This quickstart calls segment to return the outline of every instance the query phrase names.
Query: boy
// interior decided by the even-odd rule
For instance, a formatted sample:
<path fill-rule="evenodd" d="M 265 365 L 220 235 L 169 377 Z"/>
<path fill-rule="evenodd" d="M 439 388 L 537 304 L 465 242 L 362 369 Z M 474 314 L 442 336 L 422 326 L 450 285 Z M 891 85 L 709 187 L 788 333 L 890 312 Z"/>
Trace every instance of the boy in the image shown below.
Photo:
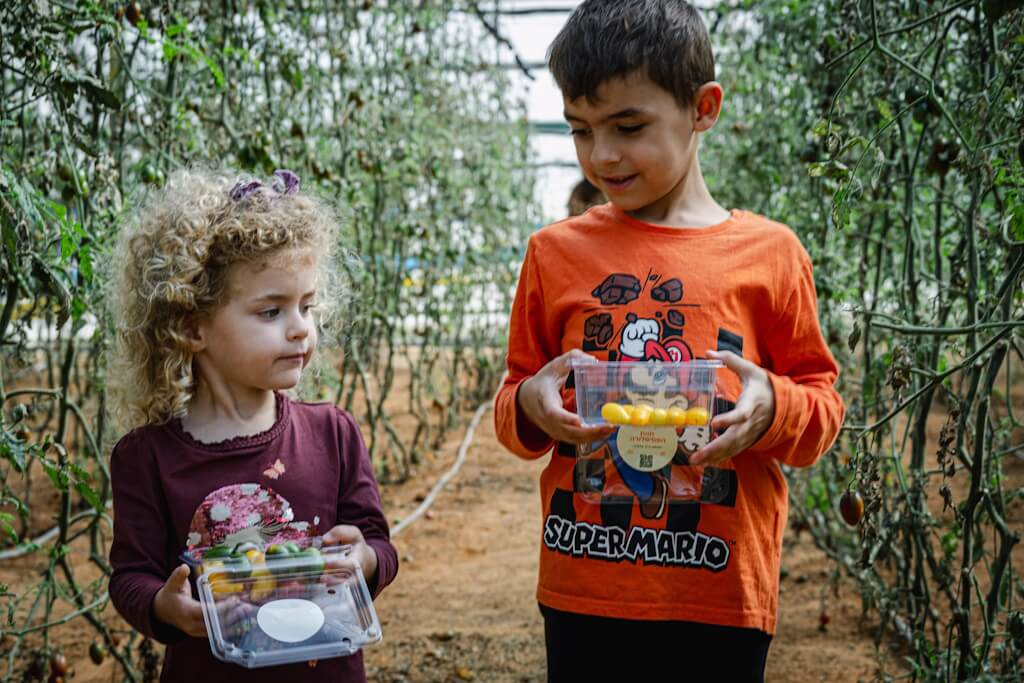
<path fill-rule="evenodd" d="M 550 681 L 602 679 L 625 675 L 627 680 L 683 680 L 702 674 L 729 681 L 763 681 L 767 651 L 775 629 L 781 544 L 787 513 L 787 485 L 778 463 L 808 467 L 833 444 L 845 411 L 833 384 L 839 371 L 820 334 L 811 262 L 789 228 L 752 213 L 719 207 L 704 184 L 697 153 L 699 136 L 715 125 L 722 101 L 706 29 L 695 9 L 680 0 L 586 0 L 575 10 L 550 48 L 549 65 L 560 87 L 583 173 L 608 199 L 610 203 L 541 230 L 530 238 L 510 319 L 509 374 L 496 399 L 495 420 L 500 442 L 523 459 L 553 454 L 540 478 L 544 521 L 537 596 L 544 619 Z M 703 466 L 701 500 L 695 503 L 668 499 L 664 477 L 649 476 L 626 497 L 605 495 L 598 505 L 578 494 L 574 444 L 600 444 L 614 428 L 581 426 L 565 386 L 572 360 L 589 354 L 603 361 L 720 359 L 719 399 L 711 426 L 679 463 Z"/>

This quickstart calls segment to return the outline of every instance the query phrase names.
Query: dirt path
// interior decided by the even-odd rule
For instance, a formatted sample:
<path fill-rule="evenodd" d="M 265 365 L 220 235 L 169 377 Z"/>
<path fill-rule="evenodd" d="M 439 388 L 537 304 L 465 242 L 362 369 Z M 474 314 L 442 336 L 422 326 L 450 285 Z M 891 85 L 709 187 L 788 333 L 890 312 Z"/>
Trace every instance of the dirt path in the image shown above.
<path fill-rule="evenodd" d="M 375 603 L 384 629 L 384 641 L 366 650 L 369 679 L 383 683 L 474 680 L 479 681 L 543 681 L 545 677 L 543 627 L 534 596 L 541 520 L 538 480 L 542 462 L 524 462 L 505 452 L 495 439 L 491 415 L 487 414 L 480 425 L 461 471 L 437 499 L 429 514 L 405 529 L 394 541 L 403 561 L 397 581 Z M 873 643 L 857 626 L 860 601 L 848 586 L 838 601 L 830 596 L 826 608 L 831 621 L 826 632 L 818 630 L 828 563 L 808 539 L 798 540 L 788 532 L 783 565 L 788 571 L 780 598 L 780 626 L 769 656 L 767 681 L 822 681 L 871 679 L 876 669 Z M 384 489 L 385 503 L 393 519 L 412 510 L 437 477 L 418 474 L 416 484 Z M 441 451 L 447 454 L 456 453 L 458 439 Z M 431 468 L 439 472 L 449 463 L 437 462 Z"/>

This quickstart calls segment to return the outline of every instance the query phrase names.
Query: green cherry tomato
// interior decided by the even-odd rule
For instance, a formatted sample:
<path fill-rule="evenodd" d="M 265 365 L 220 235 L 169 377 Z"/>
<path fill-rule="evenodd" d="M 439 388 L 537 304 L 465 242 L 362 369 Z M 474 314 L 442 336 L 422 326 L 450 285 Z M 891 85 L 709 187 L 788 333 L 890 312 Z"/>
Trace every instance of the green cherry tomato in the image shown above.
<path fill-rule="evenodd" d="M 289 573 L 293 571 L 290 559 L 293 554 L 288 549 L 286 544 L 273 544 L 266 549 L 265 554 L 266 567 L 272 575 L 279 576 Z"/>
<path fill-rule="evenodd" d="M 316 548 L 309 548 L 293 556 L 300 562 L 295 568 L 296 571 L 306 572 L 314 574 L 322 574 L 325 567 L 325 560 Z"/>
<path fill-rule="evenodd" d="M 245 556 L 240 556 L 236 557 L 232 556 L 224 559 L 224 568 L 230 571 L 231 579 L 239 579 L 248 577 L 251 573 L 252 569 L 250 562 Z"/>
<path fill-rule="evenodd" d="M 259 550 L 259 546 L 255 543 L 251 542 L 243 542 L 234 546 L 231 555 L 235 557 L 241 556 L 245 556 L 248 551 L 255 550 Z"/>
<path fill-rule="evenodd" d="M 209 549 L 204 553 L 203 558 L 205 560 L 207 559 L 224 558 L 231 556 L 231 547 L 222 544 Z"/>
<path fill-rule="evenodd" d="M 102 664 L 107 655 L 107 647 L 103 644 L 98 642 L 94 642 L 90 645 L 89 652 L 89 656 L 93 663 L 97 665 Z"/>
<path fill-rule="evenodd" d="M 298 544 L 292 541 L 284 543 L 284 547 L 288 550 L 288 552 L 293 554 L 302 552 L 302 550 Z"/>

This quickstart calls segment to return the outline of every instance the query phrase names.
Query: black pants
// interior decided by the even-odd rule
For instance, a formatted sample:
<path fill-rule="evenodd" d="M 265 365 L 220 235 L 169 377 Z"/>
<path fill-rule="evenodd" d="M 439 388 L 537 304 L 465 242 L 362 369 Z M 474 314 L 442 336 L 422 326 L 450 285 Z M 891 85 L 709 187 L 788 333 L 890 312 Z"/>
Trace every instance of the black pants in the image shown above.
<path fill-rule="evenodd" d="M 621 681 L 625 683 L 649 683 L 655 681 L 719 681 L 723 683 L 763 683 L 766 660 L 772 636 L 756 629 L 729 627 L 681 621 L 639 621 L 601 617 L 564 612 L 541 605 L 540 609 L 545 621 L 545 634 L 549 683 Z"/>

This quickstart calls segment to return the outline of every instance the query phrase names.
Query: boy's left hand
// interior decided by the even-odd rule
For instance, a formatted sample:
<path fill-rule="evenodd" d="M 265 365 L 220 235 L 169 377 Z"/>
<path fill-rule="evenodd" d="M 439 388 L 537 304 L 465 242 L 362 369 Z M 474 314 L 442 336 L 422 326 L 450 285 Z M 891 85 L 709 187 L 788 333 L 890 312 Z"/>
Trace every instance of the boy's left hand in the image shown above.
<path fill-rule="evenodd" d="M 707 351 L 708 358 L 720 360 L 741 379 L 743 388 L 735 407 L 728 412 L 715 416 L 711 422 L 711 431 L 725 431 L 689 458 L 690 464 L 706 466 L 718 464 L 729 459 L 753 445 L 769 428 L 774 417 L 775 401 L 773 388 L 765 370 L 753 363 L 744 359 L 732 352 Z"/>
<path fill-rule="evenodd" d="M 350 525 L 337 525 L 322 536 L 323 545 L 342 545 L 347 544 L 352 546 L 351 558 L 359 563 L 360 567 L 367 582 L 372 582 L 376 577 L 378 562 L 375 550 L 365 542 L 362 532 L 358 527 Z"/>

